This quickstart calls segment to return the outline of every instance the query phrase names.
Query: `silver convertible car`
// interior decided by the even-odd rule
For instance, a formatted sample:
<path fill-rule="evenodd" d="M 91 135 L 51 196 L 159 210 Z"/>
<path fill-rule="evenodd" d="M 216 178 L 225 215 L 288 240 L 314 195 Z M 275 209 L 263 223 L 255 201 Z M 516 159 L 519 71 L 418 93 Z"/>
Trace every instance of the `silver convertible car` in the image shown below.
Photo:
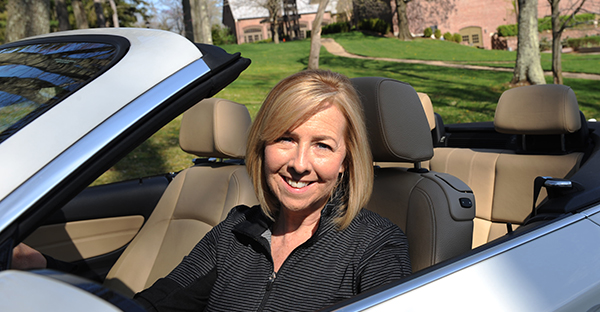
<path fill-rule="evenodd" d="M 257 201 L 243 162 L 247 131 L 252 121 L 244 104 L 213 97 L 249 66 L 250 60 L 209 45 L 195 44 L 174 33 L 143 29 L 96 29 L 49 34 L 0 46 L 0 300 L 0 311 L 144 311 L 129 298 L 170 272 L 196 243 L 237 204 L 253 205 Z M 500 97 L 493 122 L 444 125 L 441 117 L 434 112 L 429 96 L 415 91 L 409 84 L 384 77 L 359 77 L 351 79 L 363 104 L 375 167 L 374 193 L 366 209 L 373 210 L 399 225 L 408 236 L 413 275 L 323 309 L 327 311 L 387 310 L 548 311 L 600 311 L 600 152 L 599 124 L 587 120 L 580 111 L 574 91 L 562 85 L 527 86 L 508 90 Z M 165 125 L 182 114 L 178 145 L 191 156 L 189 169 L 96 186 L 89 185 Z M 58 270 L 11 270 L 12 249 L 22 241 L 56 260 Z"/>

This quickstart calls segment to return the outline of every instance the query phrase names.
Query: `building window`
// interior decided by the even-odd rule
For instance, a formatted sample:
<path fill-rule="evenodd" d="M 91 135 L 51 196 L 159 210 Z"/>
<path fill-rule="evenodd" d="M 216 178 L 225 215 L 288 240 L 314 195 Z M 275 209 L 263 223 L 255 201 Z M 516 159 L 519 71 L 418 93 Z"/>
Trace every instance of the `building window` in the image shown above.
<path fill-rule="evenodd" d="M 479 42 L 479 35 L 477 34 L 473 34 L 472 37 L 472 43 L 474 44 L 478 44 Z"/>
<path fill-rule="evenodd" d="M 307 24 L 302 23 L 300 24 L 299 37 L 301 39 L 305 39 L 306 37 L 306 32 L 308 29 Z"/>
<path fill-rule="evenodd" d="M 469 42 L 469 36 L 467 35 L 463 35 L 462 37 L 462 41 L 465 42 Z"/>
<path fill-rule="evenodd" d="M 260 28 L 250 28 L 244 30 L 244 34 L 245 42 L 251 43 L 252 42 L 259 41 L 263 39 L 262 36 L 262 29 Z"/>

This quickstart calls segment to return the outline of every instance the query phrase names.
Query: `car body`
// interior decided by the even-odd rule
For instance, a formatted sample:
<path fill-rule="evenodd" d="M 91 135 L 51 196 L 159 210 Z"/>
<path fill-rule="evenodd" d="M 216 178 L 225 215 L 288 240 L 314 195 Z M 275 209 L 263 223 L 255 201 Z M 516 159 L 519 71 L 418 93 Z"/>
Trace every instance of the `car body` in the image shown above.
<path fill-rule="evenodd" d="M 24 272 L 9 270 L 12 248 L 24 240 L 43 250 L 46 245 L 53 245 L 54 251 L 66 261 L 76 261 L 87 268 L 83 276 L 100 282 L 148 218 L 175 174 L 171 173 L 87 188 L 95 179 L 163 126 L 201 100 L 212 96 L 237 78 L 250 62 L 237 54 L 228 54 L 217 47 L 194 44 L 174 33 L 143 29 L 105 29 L 73 31 L 36 37 L 0 47 L 0 114 L 2 130 L 0 134 L 0 258 L 0 308 L 6 311 L 15 309 L 79 311 L 84 307 L 92 311 L 135 310 L 140 308 L 126 299 L 104 301 L 107 291 L 98 285 L 66 274 L 44 271 Z M 408 278 L 361 294 L 325 310 L 502 310 L 532 311 L 571 310 L 595 311 L 600 309 L 600 212 L 600 180 L 596 177 L 600 164 L 598 124 L 584 121 L 587 141 L 581 166 L 565 180 L 555 179 L 540 180 L 550 189 L 557 183 L 570 182 L 568 191 L 557 191 L 536 208 L 541 217 L 495 240 L 416 272 Z M 491 123 L 444 125 L 439 122 L 433 135 L 437 148 L 479 148 L 492 150 L 514 139 L 513 135 L 497 135 Z M 116 232 L 105 233 L 91 228 L 102 229 L 126 219 L 132 221 Z M 37 90 L 35 95 L 28 93 L 11 79 L 18 75 Z M 19 53 L 32 53 L 42 58 L 17 64 Z M 83 231 L 79 237 L 72 236 L 76 231 Z"/>

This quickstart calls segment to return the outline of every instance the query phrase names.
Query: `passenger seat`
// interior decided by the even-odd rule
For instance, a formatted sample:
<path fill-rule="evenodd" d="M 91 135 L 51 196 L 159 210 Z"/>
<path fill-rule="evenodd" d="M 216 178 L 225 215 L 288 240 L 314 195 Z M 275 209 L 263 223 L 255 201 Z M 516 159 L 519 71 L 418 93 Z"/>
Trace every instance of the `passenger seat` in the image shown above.
<path fill-rule="evenodd" d="M 417 271 L 471 250 L 473 222 L 475 214 L 475 200 L 469 187 L 458 179 L 448 174 L 429 171 L 420 167 L 421 162 L 429 160 L 433 155 L 433 147 L 429 125 L 417 93 L 410 85 L 396 80 L 376 77 L 350 79 L 360 95 L 364 111 L 373 158 L 376 163 L 387 163 L 386 167 L 376 166 L 373 194 L 367 208 L 389 219 L 400 227 L 406 233 L 409 243 L 409 251 L 413 271 Z M 413 168 L 401 168 L 401 162 L 413 163 Z"/>
<path fill-rule="evenodd" d="M 537 85 L 516 88 L 505 91 L 499 100 L 494 119 L 494 125 L 497 132 L 512 135 L 519 146 L 516 150 L 442 147 L 435 149 L 435 155 L 430 163 L 431 170 L 449 173 L 459 178 L 472 188 L 475 195 L 477 209 L 474 223 L 473 248 L 479 246 L 504 235 L 508 232 L 507 226 L 518 227 L 531 212 L 533 204 L 533 181 L 538 176 L 548 176 L 558 178 L 567 178 L 580 168 L 588 135 L 587 123 L 579 110 L 575 94 L 569 87 L 561 85 Z M 546 196 L 544 189 L 536 204 L 540 203 Z"/>
<path fill-rule="evenodd" d="M 182 120 L 179 140 L 182 150 L 202 158 L 196 165 L 180 172 L 169 185 L 146 223 L 129 245 L 108 274 L 104 285 L 130 296 L 150 286 L 158 279 L 167 275 L 192 249 L 203 236 L 227 216 L 230 209 L 237 205 L 244 204 L 250 206 L 258 204 L 251 181 L 244 165 L 222 161 L 222 158 L 244 159 L 247 133 L 251 122 L 250 116 L 245 106 L 226 100 L 213 98 L 203 100 L 185 112 Z"/>

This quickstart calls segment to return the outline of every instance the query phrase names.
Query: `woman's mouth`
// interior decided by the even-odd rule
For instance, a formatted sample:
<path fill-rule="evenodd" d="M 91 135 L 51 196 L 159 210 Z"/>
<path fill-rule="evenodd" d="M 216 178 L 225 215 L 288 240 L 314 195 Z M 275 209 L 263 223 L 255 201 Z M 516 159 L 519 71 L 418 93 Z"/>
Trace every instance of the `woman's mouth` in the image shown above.
<path fill-rule="evenodd" d="M 294 188 L 302 188 L 307 186 L 310 184 L 309 182 L 295 181 L 289 178 L 284 179 L 286 180 L 287 184 Z"/>

